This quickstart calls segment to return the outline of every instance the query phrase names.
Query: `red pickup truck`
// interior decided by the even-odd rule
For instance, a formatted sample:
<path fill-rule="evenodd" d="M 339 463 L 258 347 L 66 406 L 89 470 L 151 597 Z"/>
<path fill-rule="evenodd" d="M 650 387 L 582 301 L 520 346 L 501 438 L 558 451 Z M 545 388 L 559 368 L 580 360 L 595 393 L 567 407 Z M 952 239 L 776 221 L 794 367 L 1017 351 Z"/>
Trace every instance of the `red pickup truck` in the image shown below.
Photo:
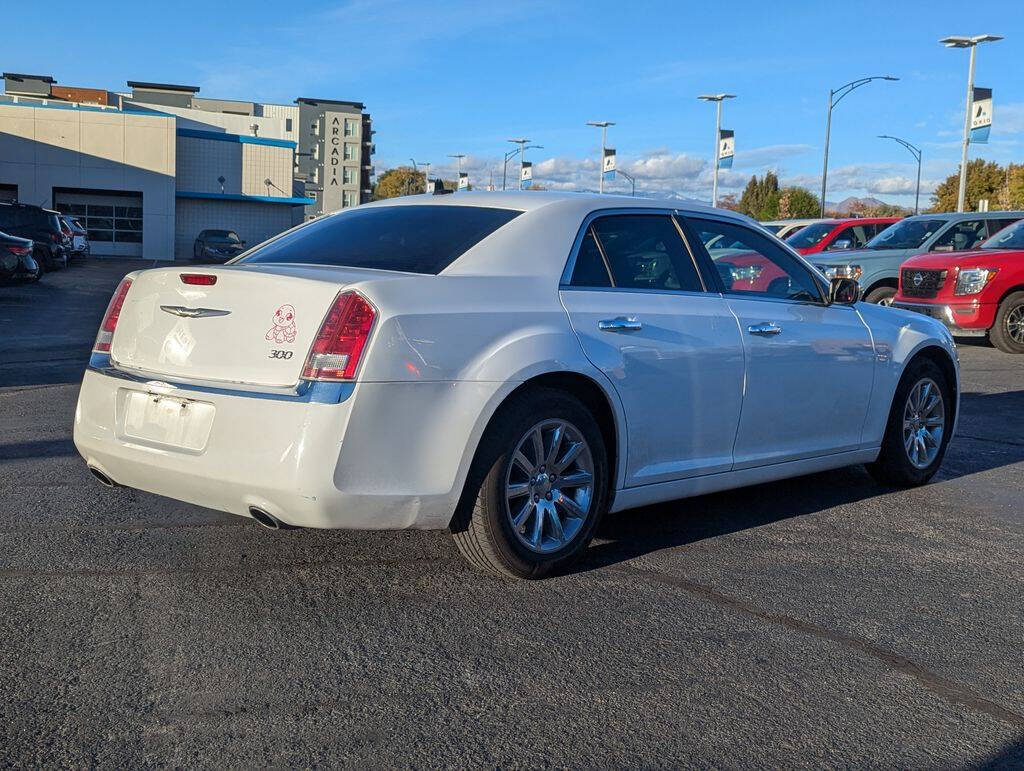
<path fill-rule="evenodd" d="M 892 306 L 929 315 L 944 322 L 954 336 L 987 336 L 995 347 L 1009 353 L 1024 353 L 1024 219 L 994 234 L 973 251 L 922 254 L 910 258 L 900 266 L 899 289 L 892 302 Z"/>

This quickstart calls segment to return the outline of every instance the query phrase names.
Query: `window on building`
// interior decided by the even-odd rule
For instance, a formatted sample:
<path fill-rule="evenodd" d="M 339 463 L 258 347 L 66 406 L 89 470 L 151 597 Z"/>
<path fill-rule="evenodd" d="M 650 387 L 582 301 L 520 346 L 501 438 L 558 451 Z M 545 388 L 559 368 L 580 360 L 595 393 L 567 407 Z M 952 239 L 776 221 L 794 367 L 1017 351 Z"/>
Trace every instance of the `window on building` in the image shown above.
<path fill-rule="evenodd" d="M 89 240 L 97 242 L 134 243 L 142 243 L 142 206 L 127 206 L 77 202 L 72 202 L 58 195 L 56 202 L 59 209 L 63 213 L 76 218 L 87 231 Z"/>
<path fill-rule="evenodd" d="M 347 167 L 343 167 L 343 184 L 352 184 L 354 179 L 354 169 L 351 167 L 345 166 Z"/>
<path fill-rule="evenodd" d="M 356 205 L 355 198 L 353 193 L 349 191 L 343 191 L 343 207 L 346 208 L 351 207 Z"/>
<path fill-rule="evenodd" d="M 290 118 L 285 118 L 285 131 L 288 133 L 292 132 L 293 128 L 293 120 Z"/>
<path fill-rule="evenodd" d="M 316 191 L 307 191 L 305 196 L 315 201 L 318 199 L 318 192 Z"/>
<path fill-rule="evenodd" d="M 352 143 L 344 143 L 344 147 L 343 156 L 344 160 L 354 160 L 356 156 L 356 145 Z"/>
<path fill-rule="evenodd" d="M 311 134 L 318 136 L 320 133 L 320 128 L 319 121 L 318 120 L 311 122 Z"/>
<path fill-rule="evenodd" d="M 345 119 L 344 128 L 344 136 L 351 137 L 356 135 L 356 121 L 349 119 Z"/>

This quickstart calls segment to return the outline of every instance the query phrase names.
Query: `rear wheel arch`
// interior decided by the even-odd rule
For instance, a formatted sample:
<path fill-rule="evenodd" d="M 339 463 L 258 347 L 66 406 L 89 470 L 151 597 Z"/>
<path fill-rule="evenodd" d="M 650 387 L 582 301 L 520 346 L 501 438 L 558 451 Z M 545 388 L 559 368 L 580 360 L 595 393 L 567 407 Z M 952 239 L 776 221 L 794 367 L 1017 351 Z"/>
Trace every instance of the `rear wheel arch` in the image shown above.
<path fill-rule="evenodd" d="M 470 468 L 463 483 L 462 497 L 476 486 L 473 467 L 480 447 L 488 436 L 491 429 L 507 410 L 529 398 L 530 394 L 546 390 L 558 391 L 578 399 L 594 417 L 604 441 L 607 455 L 609 474 L 609 504 L 613 498 L 616 484 L 618 466 L 622 444 L 622 432 L 610 396 L 595 379 L 582 373 L 570 371 L 555 371 L 536 375 L 524 381 L 502 399 L 490 415 L 471 452 L 467 454 Z"/>
<path fill-rule="evenodd" d="M 878 279 L 869 286 L 862 290 L 862 296 L 865 298 L 873 292 L 881 288 L 890 288 L 898 291 L 898 278 L 890 278 Z"/>

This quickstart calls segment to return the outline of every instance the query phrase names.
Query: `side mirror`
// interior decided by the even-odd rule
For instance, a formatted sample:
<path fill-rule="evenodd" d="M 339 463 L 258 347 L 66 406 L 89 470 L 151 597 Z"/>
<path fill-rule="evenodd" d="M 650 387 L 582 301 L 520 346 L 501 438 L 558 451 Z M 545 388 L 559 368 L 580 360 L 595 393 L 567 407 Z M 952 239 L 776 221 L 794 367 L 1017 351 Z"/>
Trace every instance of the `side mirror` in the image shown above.
<path fill-rule="evenodd" d="M 852 305 L 857 302 L 860 296 L 860 287 L 856 280 L 848 278 L 834 278 L 830 280 L 829 295 L 829 304 Z"/>
<path fill-rule="evenodd" d="M 848 239 L 837 239 L 833 244 L 828 247 L 829 250 L 845 250 L 853 248 L 853 242 Z"/>

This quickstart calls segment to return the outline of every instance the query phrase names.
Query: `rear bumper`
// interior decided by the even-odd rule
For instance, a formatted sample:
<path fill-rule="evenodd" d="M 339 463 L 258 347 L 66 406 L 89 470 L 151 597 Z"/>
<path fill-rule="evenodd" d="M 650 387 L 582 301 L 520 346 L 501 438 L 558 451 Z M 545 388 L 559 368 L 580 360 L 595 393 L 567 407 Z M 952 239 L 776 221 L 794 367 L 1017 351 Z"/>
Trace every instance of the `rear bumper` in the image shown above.
<path fill-rule="evenodd" d="M 904 300 L 897 297 L 892 303 L 893 307 L 923 314 L 941 321 L 954 336 L 967 337 L 977 337 L 986 335 L 989 328 L 993 325 L 996 308 L 995 304 L 962 303 L 958 304 L 917 302 Z"/>
<path fill-rule="evenodd" d="M 444 411 L 437 405 L 441 392 L 422 383 L 318 384 L 285 393 L 231 390 L 193 384 L 174 384 L 125 373 L 96 360 L 84 376 L 75 416 L 74 441 L 83 458 L 118 484 L 247 517 L 251 506 L 261 508 L 287 524 L 304 527 L 364 529 L 446 528 L 458 498 L 461 456 L 447 462 L 425 450 L 426 438 L 421 432 L 437 429 L 428 417 L 402 434 L 394 420 L 408 420 L 409 408 L 427 415 Z M 128 436 L 125 426 L 126 397 L 130 391 L 213 406 L 213 419 L 207 438 L 192 450 Z M 353 406 L 358 398 L 370 413 L 353 424 Z M 434 436 L 438 451 L 447 449 Z M 440 384 L 451 393 L 453 383 Z M 396 401 L 410 406 L 396 409 Z"/>

